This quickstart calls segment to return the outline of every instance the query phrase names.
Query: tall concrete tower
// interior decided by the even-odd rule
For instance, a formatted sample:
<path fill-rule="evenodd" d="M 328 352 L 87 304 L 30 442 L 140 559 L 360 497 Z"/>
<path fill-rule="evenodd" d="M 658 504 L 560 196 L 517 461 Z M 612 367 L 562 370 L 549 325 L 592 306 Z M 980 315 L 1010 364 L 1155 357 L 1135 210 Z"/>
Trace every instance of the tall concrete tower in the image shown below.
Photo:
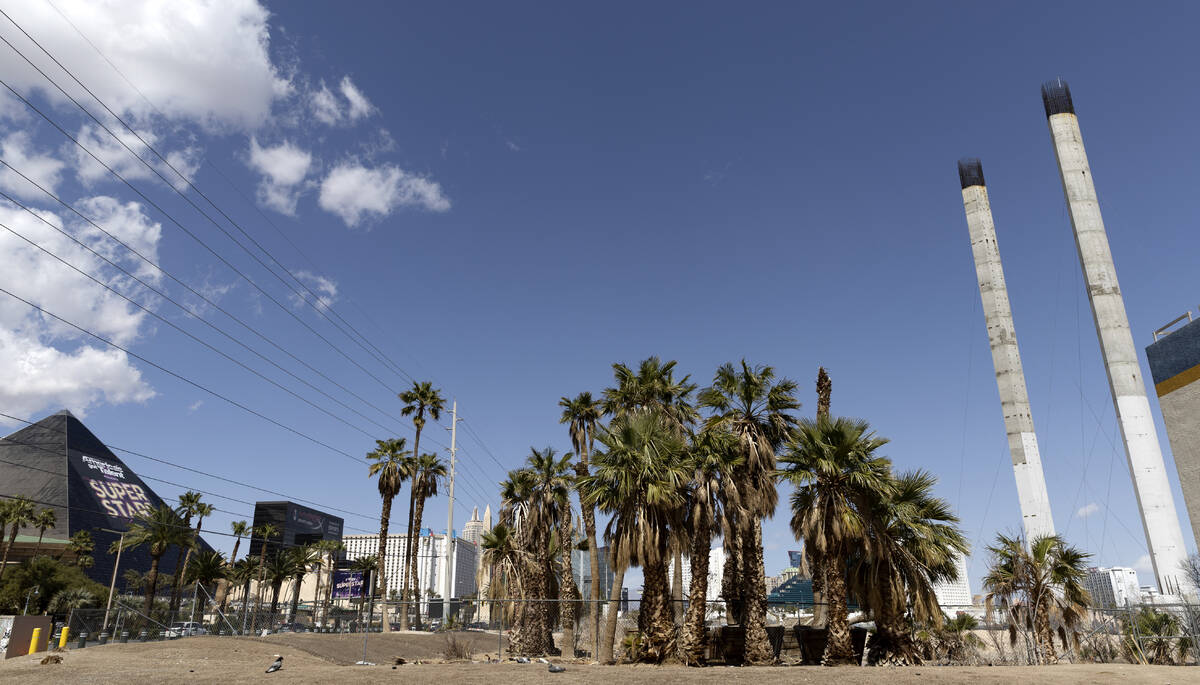
<path fill-rule="evenodd" d="M 980 161 L 976 159 L 964 159 L 958 163 L 962 194 L 992 356 L 1012 461 L 1022 516 L 1023 529 L 1027 540 L 1055 533 L 1047 489 L 1044 477 L 1018 345 L 997 242 L 993 218 Z"/>
<path fill-rule="evenodd" d="M 1059 79 L 1042 84 L 1042 98 L 1054 146 L 1094 320 L 1130 468 L 1156 578 L 1161 592 L 1177 595 L 1184 580 L 1180 565 L 1187 555 L 1151 412 L 1097 197 L 1069 87 Z"/>

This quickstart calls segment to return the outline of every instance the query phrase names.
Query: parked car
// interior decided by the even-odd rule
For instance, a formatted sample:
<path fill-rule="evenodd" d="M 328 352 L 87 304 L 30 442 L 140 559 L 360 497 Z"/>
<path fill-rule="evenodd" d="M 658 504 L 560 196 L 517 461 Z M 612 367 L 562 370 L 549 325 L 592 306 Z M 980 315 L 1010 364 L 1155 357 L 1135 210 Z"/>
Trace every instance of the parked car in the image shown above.
<path fill-rule="evenodd" d="M 177 638 L 185 636 L 202 635 L 208 634 L 206 630 L 199 622 L 177 622 L 172 624 L 165 633 L 166 637 L 171 638 Z"/>
<path fill-rule="evenodd" d="M 305 624 L 294 622 L 292 623 L 281 623 L 276 626 L 275 632 L 289 632 L 300 633 L 305 632 L 309 629 Z"/>

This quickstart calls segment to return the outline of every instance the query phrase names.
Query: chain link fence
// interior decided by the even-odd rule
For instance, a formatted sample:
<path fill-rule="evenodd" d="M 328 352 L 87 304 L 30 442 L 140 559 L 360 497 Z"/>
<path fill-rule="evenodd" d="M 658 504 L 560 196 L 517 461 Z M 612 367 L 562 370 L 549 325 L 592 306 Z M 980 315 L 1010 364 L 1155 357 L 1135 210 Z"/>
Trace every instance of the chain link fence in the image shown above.
<path fill-rule="evenodd" d="M 640 601 L 635 599 L 617 602 L 614 626 L 609 626 L 611 602 L 583 600 L 475 599 L 451 600 L 448 607 L 439 597 L 416 602 L 376 601 L 370 598 L 309 603 L 278 603 L 272 612 L 270 597 L 227 600 L 223 607 L 202 591 L 182 601 L 179 610 L 169 612 L 166 600 L 155 601 L 152 611 L 144 612 L 144 598 L 125 594 L 115 597 L 111 608 L 76 609 L 58 618 L 56 635 L 64 624 L 70 628 L 68 646 L 113 642 L 164 640 L 219 635 L 277 639 L 334 662 L 353 663 L 417 653 L 422 658 L 453 660 L 499 660 L 534 655 L 522 647 L 522 631 L 545 630 L 548 655 L 592 661 L 611 654 L 615 660 L 636 661 L 643 640 Z M 1090 609 L 1073 631 L 1054 622 L 1054 655 L 1047 655 L 1028 626 L 1009 626 L 1006 615 L 981 616 L 966 625 L 912 626 L 912 635 L 924 659 L 943 665 L 1021 665 L 1047 662 L 1159 664 L 1200 664 L 1200 604 L 1178 603 Z M 766 619 L 768 638 L 777 661 L 787 664 L 819 664 L 825 641 L 824 631 L 814 627 L 814 605 L 768 603 Z M 731 624 L 723 601 L 706 602 L 704 614 L 708 663 L 740 664 L 744 647 L 742 627 Z M 874 625 L 866 614 L 851 611 L 851 638 L 860 660 L 868 652 Z M 687 601 L 673 604 L 673 641 L 682 640 Z M 399 634 L 402 614 L 407 613 L 409 630 Z M 611 634 L 611 653 L 601 648 Z"/>

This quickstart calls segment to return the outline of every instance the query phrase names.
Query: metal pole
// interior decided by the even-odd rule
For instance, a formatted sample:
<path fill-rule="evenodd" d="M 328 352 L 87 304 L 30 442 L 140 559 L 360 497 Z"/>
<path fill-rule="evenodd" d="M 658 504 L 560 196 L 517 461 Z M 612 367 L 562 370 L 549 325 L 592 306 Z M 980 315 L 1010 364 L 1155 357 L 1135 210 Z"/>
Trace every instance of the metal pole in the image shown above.
<path fill-rule="evenodd" d="M 444 554 L 445 579 L 443 585 L 443 610 L 442 625 L 445 626 L 449 620 L 450 602 L 452 591 L 452 569 L 451 565 L 453 540 L 455 471 L 456 459 L 456 427 L 457 421 L 456 400 L 452 402 L 450 461 L 448 503 L 448 515 Z"/>
<path fill-rule="evenodd" d="M 376 573 L 375 569 L 368 572 L 370 581 L 369 588 L 368 611 L 363 639 L 362 663 L 366 665 L 367 643 L 367 639 L 370 627 L 371 619 L 373 612 L 373 602 L 375 591 L 375 584 L 374 584 Z"/>
<path fill-rule="evenodd" d="M 110 584 L 110 590 L 104 618 L 101 628 L 102 632 L 107 627 L 115 590 L 115 581 L 117 576 L 123 545 L 124 532 L 122 531 L 118 545 L 118 550 Z"/>

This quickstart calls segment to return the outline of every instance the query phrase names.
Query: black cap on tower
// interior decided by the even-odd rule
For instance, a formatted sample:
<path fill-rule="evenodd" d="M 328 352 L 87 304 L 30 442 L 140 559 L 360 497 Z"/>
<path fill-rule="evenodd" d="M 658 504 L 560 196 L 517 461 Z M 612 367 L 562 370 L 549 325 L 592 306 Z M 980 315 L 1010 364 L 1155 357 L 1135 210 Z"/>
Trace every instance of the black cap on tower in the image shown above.
<path fill-rule="evenodd" d="M 977 158 L 965 158 L 958 161 L 958 170 L 962 189 L 964 189 L 974 186 L 986 186 L 983 174 L 980 160 Z"/>
<path fill-rule="evenodd" d="M 1063 79 L 1060 78 L 1043 83 L 1041 90 L 1045 112 L 1047 117 L 1062 113 L 1075 113 L 1069 86 Z"/>

